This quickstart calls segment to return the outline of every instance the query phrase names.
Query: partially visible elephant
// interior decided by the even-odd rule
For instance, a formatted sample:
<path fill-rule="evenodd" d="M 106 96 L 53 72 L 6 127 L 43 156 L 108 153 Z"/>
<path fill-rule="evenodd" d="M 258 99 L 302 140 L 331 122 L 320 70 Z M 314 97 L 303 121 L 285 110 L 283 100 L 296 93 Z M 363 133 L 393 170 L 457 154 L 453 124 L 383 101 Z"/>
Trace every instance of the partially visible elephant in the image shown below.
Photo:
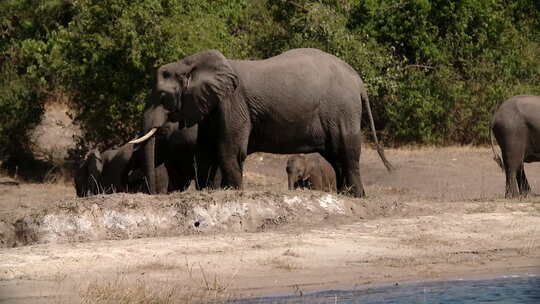
<path fill-rule="evenodd" d="M 145 147 L 145 144 L 141 145 L 140 151 L 142 160 L 140 164 L 147 179 L 149 188 L 158 189 L 160 182 L 148 177 L 155 170 L 149 170 L 147 165 L 151 165 L 156 168 L 162 165 L 166 166 L 169 177 L 169 192 L 176 191 L 183 191 L 187 189 L 195 178 L 196 168 L 194 165 L 194 158 L 197 140 L 197 126 L 193 126 L 189 128 L 184 127 L 180 127 L 178 122 L 174 123 L 165 123 L 156 136 L 157 138 L 155 147 L 151 154 Z"/>
<path fill-rule="evenodd" d="M 328 162 L 317 153 L 307 154 L 308 155 L 299 154 L 290 156 L 287 161 L 286 171 L 288 176 L 288 185 L 290 191 L 298 188 L 302 188 L 332 192 L 336 192 L 336 178 L 334 170 Z"/>
<path fill-rule="evenodd" d="M 101 153 L 96 149 L 90 150 L 86 155 L 75 174 L 75 185 L 77 196 L 82 197 L 99 194 L 104 194 L 120 192 L 131 192 L 144 191 L 147 187 L 145 178 L 139 178 L 143 175 L 136 173 L 142 165 L 142 151 L 132 144 L 127 144 L 118 148 L 107 150 Z M 159 165 L 155 171 L 158 188 L 158 193 L 167 193 L 169 178 L 165 165 Z"/>
<path fill-rule="evenodd" d="M 234 60 L 225 58 L 218 50 L 203 51 L 180 60 L 160 67 L 157 72 L 150 105 L 144 113 L 144 136 L 136 142 L 146 141 L 147 156 L 154 152 L 155 134 L 166 122 L 180 122 L 188 127 L 198 124 L 196 163 L 198 171 L 197 179 L 199 188 L 207 187 L 219 167 L 222 176 L 221 187 L 241 188 L 244 161 L 248 155 L 254 152 L 290 154 L 318 152 L 331 164 L 336 173 L 338 191 L 351 193 L 359 197 L 365 194 L 360 174 L 359 161 L 361 150 L 361 125 L 362 101 L 365 103 L 378 152 L 388 170 L 392 170 L 392 166 L 386 159 L 376 136 L 366 88 L 360 77 L 353 68 L 339 58 L 316 49 L 294 49 L 266 60 Z M 156 168 L 150 162 L 147 166 L 148 173 Z M 156 175 L 148 174 L 150 180 Z"/>
<path fill-rule="evenodd" d="M 149 176 L 155 176 L 154 168 L 164 164 L 169 174 L 169 192 L 174 191 L 183 191 L 187 189 L 193 180 L 195 180 L 197 189 L 200 189 L 198 180 L 204 180 L 206 182 L 211 179 L 213 183 L 219 184 L 221 180 L 221 176 L 219 170 L 214 171 L 212 177 L 208 176 L 208 172 L 204 173 L 198 168 L 196 160 L 198 129 L 197 125 L 188 127 L 178 122 L 166 122 L 158 131 L 155 136 L 155 145 L 149 145 L 143 141 L 141 149 L 142 160 L 145 176 L 147 177 L 149 189 L 157 189 L 156 180 Z M 137 144 L 141 141 L 131 141 Z M 195 178 L 199 175 L 199 179 Z"/>
<path fill-rule="evenodd" d="M 528 163 L 540 161 L 540 96 L 523 96 L 514 96 L 502 103 L 494 115 L 491 125 L 491 144 L 493 151 L 495 160 L 505 172 L 506 178 L 506 185 L 505 198 L 511 198 L 521 195 L 527 195 L 530 190 L 530 186 L 527 180 L 524 169 L 524 162 Z M 495 152 L 494 145 L 493 134 L 501 149 L 503 159 Z"/>

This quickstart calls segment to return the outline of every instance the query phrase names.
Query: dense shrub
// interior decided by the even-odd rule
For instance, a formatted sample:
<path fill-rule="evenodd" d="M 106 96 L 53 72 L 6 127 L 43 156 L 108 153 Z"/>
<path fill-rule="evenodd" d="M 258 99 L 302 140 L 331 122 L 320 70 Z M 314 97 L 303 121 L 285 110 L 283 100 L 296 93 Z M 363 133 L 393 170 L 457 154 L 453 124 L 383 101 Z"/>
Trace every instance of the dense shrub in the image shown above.
<path fill-rule="evenodd" d="M 517 94 L 540 94 L 540 2 L 533 0 L 504 1 L 500 0 L 400 0 L 396 1 L 354 0 L 232 0 L 135 0 L 79 0 L 8 0 L 0 2 L 0 111 L 0 160 L 15 152 L 13 141 L 24 141 L 25 131 L 38 123 L 45 99 L 59 91 L 70 96 L 76 119 L 85 131 L 81 142 L 98 142 L 105 145 L 122 143 L 137 134 L 156 67 L 204 49 L 218 49 L 230 58 L 266 58 L 296 47 L 316 47 L 340 57 L 358 71 L 368 86 L 377 127 L 393 143 L 478 144 L 487 142 L 490 119 L 497 105 L 510 96 Z"/>
<path fill-rule="evenodd" d="M 38 122 L 43 110 L 40 100 L 39 90 L 32 81 L 25 77 L 18 75 L 14 70 L 12 66 L 4 65 L 4 69 L 0 79 L 0 155 L 13 155 L 27 149 L 28 141 L 26 131 Z"/>
<path fill-rule="evenodd" d="M 162 64 L 178 60 L 187 55 L 206 49 L 218 49 L 227 55 L 242 54 L 241 45 L 230 33 L 245 5 L 242 1 L 169 1 L 149 0 L 139 1 L 117 0 L 111 1 L 85 0 L 76 2 L 73 7 L 76 16 L 68 26 L 50 36 L 62 54 L 63 61 L 55 68 L 60 71 L 68 89 L 72 94 L 73 102 L 78 114 L 77 118 L 85 127 L 87 139 L 105 143 L 118 143 L 134 136 L 139 129 L 140 118 L 147 99 L 155 69 Z"/>
<path fill-rule="evenodd" d="M 27 161 L 28 155 L 28 140 L 27 131 L 39 122 L 43 109 L 43 104 L 48 97 L 61 89 L 58 85 L 58 80 L 55 76 L 55 71 L 48 68 L 49 48 L 48 35 L 71 20 L 72 13 L 68 1 L 18 1 L 11 0 L 0 2 L 0 160 L 10 160 L 21 163 Z"/>
<path fill-rule="evenodd" d="M 385 124 L 387 133 L 396 142 L 410 142 L 444 144 L 457 143 L 464 144 L 471 143 L 476 144 L 488 141 L 490 119 L 497 105 L 509 96 L 521 93 L 539 93 L 540 58 L 538 16 L 540 6 L 534 1 L 518 1 L 511 4 L 497 0 L 476 0 L 458 1 L 436 0 L 414 0 L 393 2 L 363 1 L 353 9 L 349 27 L 362 31 L 373 37 L 380 43 L 396 50 L 395 54 L 402 63 L 396 94 L 384 107 L 388 115 Z"/>

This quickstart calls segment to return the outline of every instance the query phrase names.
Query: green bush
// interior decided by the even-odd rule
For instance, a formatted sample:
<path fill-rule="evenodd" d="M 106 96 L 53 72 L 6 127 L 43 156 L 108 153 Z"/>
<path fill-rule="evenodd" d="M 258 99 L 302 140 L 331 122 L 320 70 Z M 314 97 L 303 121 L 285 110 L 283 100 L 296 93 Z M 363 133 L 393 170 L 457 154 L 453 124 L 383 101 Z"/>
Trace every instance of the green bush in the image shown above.
<path fill-rule="evenodd" d="M 82 143 L 120 144 L 135 136 L 139 129 L 156 67 L 205 49 L 219 49 L 226 57 L 259 59 L 270 57 L 292 48 L 315 47 L 338 56 L 357 70 L 367 84 L 377 126 L 387 141 L 396 144 L 480 144 L 488 141 L 490 119 L 498 104 L 515 94 L 540 94 L 540 2 L 533 0 L 504 1 L 500 0 L 400 0 L 396 1 L 354 0 L 232 0 L 135 0 L 79 0 L 8 0 L 0 2 L 0 134 L 0 160 L 18 151 L 13 142 L 23 142 L 26 131 L 39 121 L 44 101 L 60 91 L 70 97 L 76 120 L 84 129 Z"/>
<path fill-rule="evenodd" d="M 414 0 L 393 2 L 363 1 L 352 9 L 349 27 L 376 39 L 378 44 L 394 50 L 401 74 L 398 78 L 398 89 L 386 98 L 384 122 L 386 133 L 395 143 L 466 144 L 480 144 L 488 141 L 490 119 L 497 105 L 514 94 L 539 94 L 538 79 L 540 73 L 539 16 L 540 6 L 534 1 L 519 1 L 511 4 L 497 0 L 474 0 L 458 1 L 436 0 Z"/>
<path fill-rule="evenodd" d="M 18 1 L 11 0 L 0 2 L 0 160 L 12 160 L 12 162 L 21 162 L 27 160 L 29 153 L 27 131 L 33 127 L 40 121 L 45 100 L 59 88 L 56 73 L 48 67 L 49 50 L 48 35 L 71 20 L 71 13 L 69 1 Z"/>
<path fill-rule="evenodd" d="M 87 139 L 102 143 L 121 143 L 137 133 L 154 74 L 155 69 L 162 64 L 175 61 L 193 53 L 207 49 L 218 49 L 226 55 L 242 55 L 241 45 L 230 33 L 245 6 L 244 1 L 169 1 L 149 0 L 139 1 L 117 0 L 111 1 L 85 0 L 74 3 L 75 18 L 67 27 L 60 30 L 51 37 L 63 56 L 63 61 L 55 68 L 60 71 L 70 93 L 77 112 L 76 119 L 83 125 Z"/>
<path fill-rule="evenodd" d="M 4 65 L 4 69 L 0 76 L 0 155 L 5 156 L 17 154 L 27 149 L 28 141 L 26 131 L 39 122 L 43 109 L 39 92 L 34 83 L 26 77 L 24 77 L 16 74 L 12 66 Z"/>

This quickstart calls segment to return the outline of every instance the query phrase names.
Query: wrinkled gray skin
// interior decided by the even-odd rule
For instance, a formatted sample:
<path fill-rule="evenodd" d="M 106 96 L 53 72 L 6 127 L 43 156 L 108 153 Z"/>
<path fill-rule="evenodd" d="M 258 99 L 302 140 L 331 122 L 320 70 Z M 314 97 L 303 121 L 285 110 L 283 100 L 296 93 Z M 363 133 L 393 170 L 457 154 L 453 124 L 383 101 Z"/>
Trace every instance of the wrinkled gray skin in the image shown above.
<path fill-rule="evenodd" d="M 315 49 L 295 49 L 265 60 L 252 61 L 226 59 L 218 50 L 205 51 L 186 57 L 180 61 L 162 66 L 158 69 L 152 93 L 152 104 L 144 114 L 144 132 L 159 128 L 168 121 L 180 121 L 190 127 L 198 122 L 197 160 L 199 188 L 207 187 L 217 168 L 221 169 L 223 187 L 241 188 L 244 159 L 251 153 L 258 152 L 289 154 L 318 152 L 332 165 L 336 173 L 338 191 L 343 192 L 349 191 L 357 197 L 365 195 L 359 168 L 361 129 L 362 100 L 366 102 L 366 108 L 370 115 L 368 98 L 365 86 L 358 74 L 346 63 L 334 56 Z M 392 167 L 384 156 L 382 148 L 377 144 L 378 151 L 389 171 Z M 147 143 L 145 148 L 151 156 L 155 135 Z M 147 164 L 148 170 L 153 170 L 153 164 Z"/>
<path fill-rule="evenodd" d="M 177 122 L 166 122 L 159 130 L 155 136 L 156 142 L 153 149 L 148 149 L 148 145 L 141 149 L 143 156 L 142 162 L 149 189 L 157 189 L 159 182 L 149 177 L 155 176 L 154 168 L 165 165 L 169 174 L 169 192 L 176 191 L 183 191 L 187 189 L 195 178 L 198 172 L 195 160 L 195 156 L 197 145 L 197 125 L 187 127 L 183 124 L 181 125 Z M 219 169 L 214 176 L 212 181 L 219 183 L 220 179 Z"/>
<path fill-rule="evenodd" d="M 147 166 L 148 160 L 147 152 L 141 145 L 129 143 L 119 148 L 108 150 L 100 154 L 98 150 L 93 150 L 88 153 L 76 176 L 76 188 L 81 190 L 76 192 L 84 193 L 88 192 L 92 194 L 116 192 L 149 192 L 150 187 Z M 157 138 L 155 147 L 150 156 L 155 167 L 152 171 L 155 193 L 166 193 L 174 191 L 185 191 L 195 177 L 194 157 L 197 138 L 197 126 L 186 128 L 179 128 L 179 124 L 170 122 L 163 125 L 155 136 Z"/>
<path fill-rule="evenodd" d="M 326 160 L 317 153 L 305 155 L 299 154 L 290 156 L 287 161 L 286 171 L 288 176 L 288 185 L 290 191 L 298 188 L 302 188 L 332 192 L 336 192 L 336 179 L 334 170 Z"/>
<path fill-rule="evenodd" d="M 142 149 L 140 153 L 135 146 L 131 144 L 127 144 L 116 149 L 110 149 L 101 153 L 95 149 L 88 152 L 75 174 L 75 185 L 77 196 L 82 197 L 99 194 L 104 194 L 122 192 L 133 192 L 144 191 L 147 189 L 146 182 L 143 175 L 136 171 L 142 167 Z M 167 170 L 164 165 L 160 165 L 155 171 L 157 177 L 159 193 L 166 193 L 168 186 L 168 177 Z"/>
<path fill-rule="evenodd" d="M 524 162 L 527 163 L 540 161 L 540 96 L 514 96 L 504 102 L 498 109 L 494 115 L 491 126 L 491 130 L 502 151 L 502 159 L 494 152 L 494 158 L 501 168 L 505 171 L 506 179 L 506 185 L 505 198 L 513 198 L 520 195 L 526 195 L 530 192 L 530 187 L 525 174 L 524 167 Z M 492 149 L 494 144 L 492 135 Z"/>
<path fill-rule="evenodd" d="M 141 149 L 143 153 L 143 160 L 141 168 L 143 168 L 150 188 L 158 189 L 160 183 L 154 179 L 148 177 L 154 170 L 148 170 L 147 166 L 150 162 L 154 168 L 164 165 L 167 169 L 169 176 L 169 192 L 186 190 L 195 176 L 194 159 L 197 137 L 197 126 L 186 128 L 179 128 L 179 124 L 177 123 L 167 123 L 161 128 L 156 136 L 157 138 L 155 149 L 153 153 L 149 154 L 145 148 Z M 155 162 L 149 161 L 152 154 L 155 156 L 151 159 Z M 150 187 L 150 183 L 155 183 L 151 186 Z"/>

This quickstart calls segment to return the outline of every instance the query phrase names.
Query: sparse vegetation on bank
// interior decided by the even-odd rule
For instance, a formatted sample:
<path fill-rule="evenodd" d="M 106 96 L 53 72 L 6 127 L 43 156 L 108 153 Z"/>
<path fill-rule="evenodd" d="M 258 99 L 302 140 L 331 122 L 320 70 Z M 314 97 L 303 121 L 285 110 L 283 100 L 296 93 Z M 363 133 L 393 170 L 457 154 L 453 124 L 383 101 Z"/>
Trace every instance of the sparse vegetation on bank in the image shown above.
<path fill-rule="evenodd" d="M 540 254 L 540 203 L 537 196 L 504 201 L 504 175 L 491 157 L 491 149 L 483 147 L 454 147 L 444 148 L 423 147 L 386 150 L 399 170 L 391 174 L 387 173 L 375 150 L 364 149 L 361 163 L 368 197 L 360 199 L 306 191 L 288 191 L 285 167 L 288 156 L 256 153 L 246 160 L 245 190 L 191 191 L 163 196 L 152 196 L 141 194 L 121 194 L 76 198 L 73 187 L 56 184 L 11 183 L 9 178 L 0 176 L 0 296 L 12 298 L 15 303 L 26 303 L 31 296 L 56 303 L 123 303 L 204 303 L 254 295 L 297 294 L 333 288 L 350 289 L 370 284 L 403 282 L 407 280 L 457 278 L 485 274 L 490 275 L 537 271 Z M 22 225 L 12 225 L 13 221 L 25 218 L 33 220 L 32 228 L 41 238 L 13 248 L 5 242 L 8 235 L 30 236 Z M 540 173 L 533 164 L 526 164 L 533 192 L 540 188 Z M 238 208 L 244 202 L 248 209 Z M 334 203 L 331 198 L 344 199 Z M 263 179 L 257 172 L 265 172 Z M 44 219 L 43 225 L 34 225 Z"/>

